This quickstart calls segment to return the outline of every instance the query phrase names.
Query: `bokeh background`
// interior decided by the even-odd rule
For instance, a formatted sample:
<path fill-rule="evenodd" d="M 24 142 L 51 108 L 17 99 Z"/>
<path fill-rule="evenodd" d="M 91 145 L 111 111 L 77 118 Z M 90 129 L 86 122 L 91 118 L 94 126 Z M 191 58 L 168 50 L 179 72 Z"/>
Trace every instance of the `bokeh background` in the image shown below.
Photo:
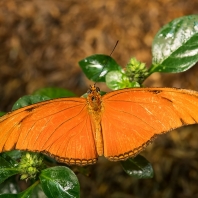
<path fill-rule="evenodd" d="M 112 56 L 121 66 L 125 66 L 131 57 L 135 57 L 149 66 L 152 60 L 151 47 L 154 36 L 161 27 L 175 18 L 187 15 L 198 14 L 198 1 L 174 0 L 152 0 L 148 1 L 134 0 L 37 0 L 30 1 L 22 0 L 0 0 L 0 111 L 9 111 L 16 100 L 23 95 L 30 94 L 38 88 L 56 86 L 68 89 L 80 96 L 85 92 L 91 83 L 84 75 L 78 65 L 78 61 L 93 54 L 110 54 L 118 39 L 119 43 Z M 110 162 L 101 157 L 97 164 L 89 167 L 90 174 L 86 176 L 81 173 L 77 173 L 81 186 L 81 197 L 92 198 L 140 198 L 150 197 L 155 198 L 185 198 L 198 197 L 198 126 L 184 127 L 161 136 L 142 153 L 152 164 L 155 172 L 154 178 L 142 180 L 133 179 L 124 172 L 119 164 Z M 186 72 L 178 74 L 154 74 L 145 82 L 145 86 L 176 87 L 198 90 L 198 67 L 195 66 Z M 105 86 L 101 84 L 102 90 L 107 90 Z"/>

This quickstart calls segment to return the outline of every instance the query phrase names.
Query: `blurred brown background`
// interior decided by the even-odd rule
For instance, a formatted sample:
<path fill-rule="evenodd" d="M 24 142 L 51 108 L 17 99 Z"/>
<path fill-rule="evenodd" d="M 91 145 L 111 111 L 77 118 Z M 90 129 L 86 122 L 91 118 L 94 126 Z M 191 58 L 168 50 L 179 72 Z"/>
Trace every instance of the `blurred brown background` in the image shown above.
<path fill-rule="evenodd" d="M 91 82 L 87 80 L 78 65 L 79 60 L 96 53 L 110 54 L 117 40 L 119 40 L 119 44 L 113 54 L 113 58 L 124 67 L 132 55 L 149 66 L 151 62 L 151 46 L 154 36 L 161 27 L 175 18 L 198 13 L 198 1 L 174 0 L 153 0 L 149 1 L 131 0 L 77 0 L 36 0 L 32 1 L 18 0 L 0 0 L 0 111 L 9 111 L 16 100 L 26 94 L 30 94 L 37 89 L 49 86 L 56 86 L 68 89 L 79 95 L 84 93 Z M 160 137 L 142 153 L 153 165 L 155 173 L 154 179 L 142 180 L 136 180 L 125 174 L 118 163 L 113 163 L 101 158 L 98 163 L 90 168 L 91 173 L 89 177 L 78 174 L 81 186 L 81 197 L 92 198 L 106 197 L 111 198 L 136 198 L 140 197 L 169 198 L 173 197 L 183 198 L 198 197 L 198 126 L 183 128 Z M 198 90 L 198 70 L 196 66 L 188 71 L 181 74 L 153 74 L 146 82 L 146 86 L 162 86 L 179 87 Z"/>

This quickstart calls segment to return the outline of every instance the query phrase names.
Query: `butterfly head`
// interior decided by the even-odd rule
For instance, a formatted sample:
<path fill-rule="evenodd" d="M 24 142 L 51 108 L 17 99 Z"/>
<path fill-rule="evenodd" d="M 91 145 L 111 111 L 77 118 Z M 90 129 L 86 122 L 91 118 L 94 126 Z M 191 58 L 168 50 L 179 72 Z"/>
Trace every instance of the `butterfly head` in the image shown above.
<path fill-rule="evenodd" d="M 96 87 L 95 83 L 94 85 L 90 85 L 90 87 L 87 92 L 88 94 L 87 101 L 89 105 L 89 106 L 92 110 L 97 111 L 100 109 L 101 109 L 101 98 L 100 91 L 99 87 Z"/>

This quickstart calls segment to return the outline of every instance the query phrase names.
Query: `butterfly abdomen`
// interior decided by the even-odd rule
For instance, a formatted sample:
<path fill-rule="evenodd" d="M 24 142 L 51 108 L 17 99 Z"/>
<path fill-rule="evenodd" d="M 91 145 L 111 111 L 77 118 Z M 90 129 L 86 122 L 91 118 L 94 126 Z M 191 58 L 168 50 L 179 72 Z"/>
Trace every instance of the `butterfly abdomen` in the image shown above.
<path fill-rule="evenodd" d="M 90 88 L 88 92 L 87 102 L 88 104 L 88 111 L 92 120 L 94 133 L 95 143 L 97 152 L 99 156 L 102 156 L 104 151 L 102 131 L 101 124 L 101 118 L 102 108 L 103 110 L 102 104 L 100 92 L 99 88 L 95 87 L 95 83 L 92 87 L 91 85 Z"/>

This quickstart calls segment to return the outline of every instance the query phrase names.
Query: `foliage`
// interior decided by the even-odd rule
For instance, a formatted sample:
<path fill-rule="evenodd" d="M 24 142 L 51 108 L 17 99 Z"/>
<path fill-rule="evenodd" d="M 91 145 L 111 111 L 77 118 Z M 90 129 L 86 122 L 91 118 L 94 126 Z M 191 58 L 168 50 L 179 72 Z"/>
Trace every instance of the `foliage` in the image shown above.
<path fill-rule="evenodd" d="M 155 36 L 152 47 L 152 63 L 148 70 L 144 63 L 142 63 L 134 58 L 130 60 L 125 69 L 118 65 L 114 59 L 110 56 L 100 54 L 90 56 L 80 61 L 79 64 L 86 76 L 91 80 L 95 82 L 105 82 L 110 89 L 114 90 L 132 87 L 141 87 L 145 79 L 155 72 L 169 72 L 174 73 L 183 72 L 191 68 L 198 60 L 198 45 L 197 41 L 198 37 L 198 15 L 194 15 L 190 16 L 187 16 L 176 19 L 164 26 Z M 0 195 L 1 198 L 12 197 L 31 197 L 31 195 L 38 197 L 41 190 L 39 186 L 41 187 L 47 197 L 80 197 L 80 189 L 77 177 L 75 175 L 72 170 L 64 166 L 54 166 L 59 164 L 50 158 L 40 156 L 40 155 L 18 151 L 11 151 L 0 154 L 0 193 L 5 193 Z M 32 95 L 22 97 L 14 104 L 13 109 L 20 108 L 34 103 L 59 97 L 71 97 L 75 95 L 70 91 L 58 88 L 44 88 L 37 91 Z M 134 158 L 129 159 L 121 163 L 124 170 L 130 176 L 141 179 L 144 178 L 153 178 L 153 170 L 151 165 L 146 159 L 139 155 Z M 30 180 L 31 186 L 21 193 L 16 186 L 14 190 L 19 194 L 12 194 L 13 190 L 4 190 L 9 187 L 5 185 L 9 177 L 20 173 L 21 179 Z M 6 113 L 0 112 L 0 117 Z"/>

